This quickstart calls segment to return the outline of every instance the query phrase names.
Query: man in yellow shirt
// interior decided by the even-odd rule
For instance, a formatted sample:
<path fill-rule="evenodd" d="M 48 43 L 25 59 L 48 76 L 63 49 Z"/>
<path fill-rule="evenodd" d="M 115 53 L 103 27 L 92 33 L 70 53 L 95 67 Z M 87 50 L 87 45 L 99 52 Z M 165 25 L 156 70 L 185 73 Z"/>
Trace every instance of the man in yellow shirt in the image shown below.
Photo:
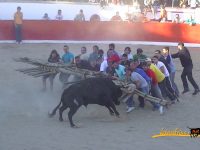
<path fill-rule="evenodd" d="M 170 93 L 166 87 L 165 75 L 163 74 L 157 66 L 152 63 L 150 58 L 147 58 L 146 61 L 149 66 L 150 64 L 150 68 L 155 74 L 156 78 L 158 82 L 159 87 L 161 91 L 162 95 L 164 98 L 169 97 L 169 98 L 174 104 L 174 101 L 176 97 L 171 93 Z"/>
<path fill-rule="evenodd" d="M 21 7 L 17 7 L 17 11 L 14 15 L 14 21 L 15 29 L 16 39 L 16 43 L 20 44 L 22 40 L 22 32 L 21 34 L 23 19 L 23 13 L 21 11 Z"/>

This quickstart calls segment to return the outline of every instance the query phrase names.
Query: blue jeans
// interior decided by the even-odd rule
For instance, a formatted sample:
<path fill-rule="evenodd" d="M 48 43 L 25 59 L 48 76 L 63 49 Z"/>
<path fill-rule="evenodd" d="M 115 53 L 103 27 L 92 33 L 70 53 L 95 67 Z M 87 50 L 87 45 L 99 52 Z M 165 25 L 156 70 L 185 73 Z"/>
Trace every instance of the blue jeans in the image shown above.
<path fill-rule="evenodd" d="M 146 94 L 149 94 L 149 87 L 147 85 L 146 87 L 140 88 L 138 90 Z M 139 107 L 142 107 L 143 109 L 144 105 L 144 98 L 140 96 L 138 98 L 140 105 L 139 103 Z"/>
<path fill-rule="evenodd" d="M 21 42 L 22 40 L 22 35 L 21 31 L 22 29 L 22 25 L 18 24 L 16 24 L 15 27 L 16 41 L 17 42 Z"/>
<path fill-rule="evenodd" d="M 132 95 L 131 98 L 130 96 L 126 102 L 126 105 L 129 107 L 133 107 L 134 106 L 134 102 L 133 97 Z"/>

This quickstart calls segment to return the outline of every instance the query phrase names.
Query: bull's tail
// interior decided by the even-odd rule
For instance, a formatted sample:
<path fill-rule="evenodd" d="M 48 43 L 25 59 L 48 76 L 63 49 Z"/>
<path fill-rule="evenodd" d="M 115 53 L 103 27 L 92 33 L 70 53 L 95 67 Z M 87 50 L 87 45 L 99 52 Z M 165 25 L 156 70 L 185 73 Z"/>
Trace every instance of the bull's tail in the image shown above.
<path fill-rule="evenodd" d="M 61 100 L 60 103 L 55 107 L 51 113 L 48 113 L 49 118 L 50 117 L 53 117 L 56 113 L 57 110 L 60 106 L 62 102 Z"/>

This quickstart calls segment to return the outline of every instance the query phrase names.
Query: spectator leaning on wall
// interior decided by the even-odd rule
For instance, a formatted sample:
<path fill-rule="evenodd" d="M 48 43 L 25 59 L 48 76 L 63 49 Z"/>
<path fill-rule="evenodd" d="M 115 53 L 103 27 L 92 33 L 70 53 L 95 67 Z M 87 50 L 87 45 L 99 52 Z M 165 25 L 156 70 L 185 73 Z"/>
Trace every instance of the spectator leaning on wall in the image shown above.
<path fill-rule="evenodd" d="M 58 10 L 58 12 L 55 18 L 57 20 L 63 20 L 62 10 Z"/>
<path fill-rule="evenodd" d="M 16 41 L 17 44 L 21 44 L 22 38 L 22 29 L 23 17 L 23 13 L 21 11 L 21 7 L 17 7 L 17 11 L 14 15 L 14 23 L 15 27 Z"/>
<path fill-rule="evenodd" d="M 76 16 L 75 15 L 74 21 L 85 21 L 85 18 L 82 8 Z"/>

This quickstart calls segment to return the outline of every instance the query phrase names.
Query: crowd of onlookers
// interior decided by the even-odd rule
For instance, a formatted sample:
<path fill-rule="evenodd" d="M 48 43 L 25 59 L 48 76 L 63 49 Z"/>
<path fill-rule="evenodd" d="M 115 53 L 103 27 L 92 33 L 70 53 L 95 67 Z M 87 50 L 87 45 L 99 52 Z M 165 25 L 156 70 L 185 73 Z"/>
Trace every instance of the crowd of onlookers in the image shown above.
<path fill-rule="evenodd" d="M 75 64 L 78 68 L 91 70 L 105 74 L 112 79 L 115 80 L 115 79 L 124 80 L 135 84 L 137 89 L 146 94 L 150 94 L 155 97 L 162 99 L 168 98 L 172 105 L 177 100 L 180 94 L 177 86 L 175 82 L 175 78 L 176 68 L 172 58 L 179 58 L 183 67 L 183 71 L 181 75 L 184 90 L 182 91 L 182 95 L 190 90 L 189 89 L 187 78 L 194 87 L 194 91 L 193 95 L 199 94 L 199 88 L 193 78 L 192 73 L 192 68 L 193 66 L 191 57 L 188 49 L 184 45 L 183 43 L 179 43 L 178 46 L 179 51 L 175 54 L 171 54 L 169 47 L 165 47 L 161 50 L 155 50 L 151 57 L 147 57 L 141 48 L 138 48 L 134 54 L 130 47 L 125 47 L 121 54 L 116 51 L 115 44 L 111 43 L 108 47 L 107 51 L 102 50 L 96 45 L 93 46 L 93 52 L 89 54 L 86 47 L 81 47 L 79 54 L 75 56 L 70 50 L 68 45 L 63 46 L 64 53 L 61 58 L 56 50 L 53 50 L 50 55 L 48 61 L 53 63 L 57 62 L 61 62 L 67 64 Z M 132 96 L 126 101 L 127 107 L 127 113 L 131 112 L 136 107 Z M 50 77 L 51 89 L 53 89 L 53 80 L 56 75 L 50 75 L 50 76 L 44 76 L 43 80 L 44 90 L 46 89 L 46 78 Z M 162 115 L 163 112 L 163 107 L 158 104 L 151 102 L 154 110 L 159 110 Z M 139 96 L 138 98 L 139 102 L 139 107 L 144 108 L 145 104 L 144 98 Z"/>

